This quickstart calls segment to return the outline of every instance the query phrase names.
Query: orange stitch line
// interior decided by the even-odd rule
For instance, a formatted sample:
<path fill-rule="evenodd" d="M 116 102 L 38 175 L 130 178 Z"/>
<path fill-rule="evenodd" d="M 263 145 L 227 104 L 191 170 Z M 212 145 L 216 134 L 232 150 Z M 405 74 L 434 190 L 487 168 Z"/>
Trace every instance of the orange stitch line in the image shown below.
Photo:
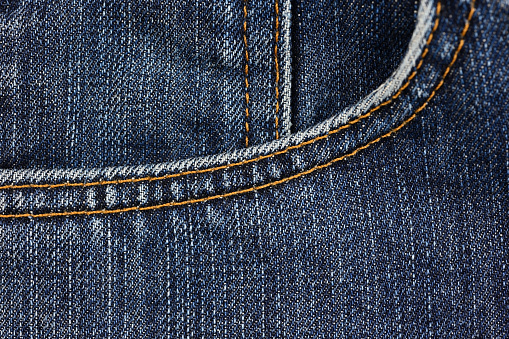
<path fill-rule="evenodd" d="M 243 39 L 245 47 L 245 62 L 246 62 L 244 71 L 245 75 L 245 88 L 246 92 L 245 97 L 246 101 L 245 120 L 245 128 L 246 134 L 245 139 L 245 143 L 246 149 L 249 145 L 249 139 L 248 135 L 249 131 L 249 125 L 248 121 L 249 117 L 249 90 L 248 73 L 249 57 L 248 53 L 247 30 L 247 4 L 248 0 L 244 0 L 244 5 L 243 10 L 244 14 L 243 33 Z"/>
<path fill-rule="evenodd" d="M 428 51 L 427 45 L 432 41 L 435 32 L 438 27 L 439 21 L 439 17 L 441 10 L 441 4 L 439 1 L 437 4 L 435 24 L 428 38 L 426 47 L 421 55 L 421 59 L 416 68 L 408 78 L 405 84 L 391 98 L 371 109 L 366 113 L 350 121 L 346 124 L 328 132 L 324 135 L 320 136 L 314 138 L 296 145 L 290 146 L 280 151 L 235 163 L 205 169 L 188 171 L 156 177 L 147 176 L 147 177 L 125 179 L 113 180 L 107 180 L 85 183 L 76 183 L 42 184 L 8 185 L 0 186 L 0 190 L 13 189 L 36 188 L 46 188 L 50 189 L 64 187 L 83 187 L 107 185 L 111 184 L 115 185 L 127 183 L 134 183 L 148 181 L 157 181 L 194 174 L 206 173 L 243 165 L 273 157 L 278 155 L 287 153 L 291 150 L 297 149 L 324 139 L 352 126 L 366 118 L 376 111 L 385 106 L 391 104 L 394 100 L 398 98 L 409 83 L 417 74 L 418 70 L 422 67 L 423 58 L 427 55 Z M 246 101 L 249 102 L 249 93 L 246 93 Z M 247 10 L 244 6 L 244 15 L 247 16 Z M 246 107 L 246 116 L 249 117 L 249 111 Z M 248 86 L 248 80 L 246 76 L 246 89 Z M 249 128 L 246 121 L 246 131 Z M 248 55 L 246 49 L 246 60 Z M 246 136 L 246 145 L 248 140 Z M 247 43 L 246 39 L 243 40 Z"/>
<path fill-rule="evenodd" d="M 276 105 L 275 116 L 275 121 L 276 139 L 279 139 L 279 122 L 278 118 L 279 108 L 279 100 L 280 102 L 279 93 L 279 84 L 280 74 L 278 56 L 278 45 L 280 32 L 279 31 L 280 26 L 279 21 L 279 1 L 275 0 L 275 10 L 276 14 L 275 23 L 275 48 L 274 46 L 275 64 L 276 75 L 275 84 Z"/>
<path fill-rule="evenodd" d="M 405 120 L 398 126 L 387 133 L 373 140 L 349 153 L 334 159 L 325 164 L 319 165 L 307 170 L 285 178 L 269 183 L 219 195 L 210 196 L 198 199 L 193 199 L 180 202 L 171 202 L 153 206 L 141 207 L 130 207 L 121 209 L 111 210 L 83 211 L 60 212 L 52 213 L 34 214 L 0 215 L 1 218 L 43 217 L 104 214 L 109 214 L 126 212 L 131 211 L 142 211 L 158 209 L 166 207 L 178 206 L 214 200 L 251 192 L 278 185 L 286 182 L 328 167 L 335 163 L 352 156 L 385 138 L 386 138 L 399 131 L 415 118 L 428 104 L 435 95 L 439 88 L 441 88 L 444 82 L 445 75 L 449 74 L 450 70 L 456 61 L 458 55 L 464 44 L 464 38 L 467 31 L 464 29 L 461 34 L 461 39 L 451 61 L 443 75 L 440 81 L 427 99 L 410 117 Z M 469 27 L 470 22 L 475 10 L 475 0 L 471 0 L 471 9 L 466 22 L 465 27 Z"/>

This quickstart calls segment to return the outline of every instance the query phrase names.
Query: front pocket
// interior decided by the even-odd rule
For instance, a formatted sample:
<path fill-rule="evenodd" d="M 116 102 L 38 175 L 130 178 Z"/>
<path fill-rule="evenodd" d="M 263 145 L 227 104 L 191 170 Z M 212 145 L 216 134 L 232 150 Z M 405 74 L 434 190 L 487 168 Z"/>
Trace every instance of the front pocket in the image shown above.
<path fill-rule="evenodd" d="M 61 170 L 3 170 L 0 176 L 3 181 L 0 198 L 3 217 L 82 215 L 116 213 L 138 210 L 146 210 L 197 203 L 209 200 L 225 198 L 283 184 L 347 159 L 393 135 L 423 112 L 450 75 L 453 66 L 462 47 L 473 11 L 462 4 L 459 8 L 436 6 L 429 2 L 422 2 L 415 31 L 405 57 L 395 73 L 383 84 L 369 95 L 331 118 L 303 132 L 296 133 L 272 142 L 231 152 L 205 157 L 197 157 L 182 161 L 141 166 L 130 166 L 93 169 Z M 460 11 L 466 12 L 467 18 L 456 15 Z"/>

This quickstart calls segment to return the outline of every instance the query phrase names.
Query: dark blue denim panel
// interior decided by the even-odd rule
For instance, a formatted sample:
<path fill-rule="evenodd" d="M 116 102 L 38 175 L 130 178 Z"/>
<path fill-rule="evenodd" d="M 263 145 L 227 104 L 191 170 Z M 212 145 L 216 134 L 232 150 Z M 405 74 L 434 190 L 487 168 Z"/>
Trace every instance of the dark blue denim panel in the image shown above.
<path fill-rule="evenodd" d="M 154 1 L 75 2 L 36 1 L 19 2 L 19 8 L 5 17 L 0 13 L 2 50 L 0 54 L 2 63 L 0 124 L 2 132 L 0 143 L 0 165 L 4 168 L 71 168 L 153 163 L 227 151 L 244 146 L 245 97 L 244 74 L 244 46 L 242 40 L 243 11 L 241 1 L 226 1 L 210 3 Z M 266 43 L 273 42 L 273 37 L 265 36 Z M 263 77 L 268 77 L 271 71 L 267 69 Z"/>
<path fill-rule="evenodd" d="M 18 0 L 4 0 L 0 1 L 0 14 L 4 15 L 8 15 L 14 11 L 16 9 L 17 9 L 19 2 Z"/>
<path fill-rule="evenodd" d="M 385 80 L 396 68 L 401 61 L 412 35 L 419 1 L 407 0 L 398 2 L 392 1 L 299 1 L 293 1 L 292 42 L 292 100 L 293 114 L 292 131 L 300 131 L 310 127 L 334 115 L 336 111 L 341 110 L 353 104 L 382 84 Z"/>
<path fill-rule="evenodd" d="M 399 130 L 344 160 L 271 187 L 188 205 L 106 215 L 0 219 L 0 332 L 3 337 L 147 337 L 348 337 L 503 337 L 509 336 L 508 285 L 508 215 L 509 197 L 507 157 L 509 106 L 507 93 L 509 74 L 506 65 L 509 7 L 502 1 L 479 1 L 462 49 L 442 86 L 418 116 Z M 347 129 L 303 147 L 262 160 L 208 173 L 197 173 L 162 180 L 73 187 L 1 189 L 0 201 L 3 213 L 12 213 L 110 209 L 179 201 L 235 191 L 288 178 L 360 148 L 398 126 L 430 97 L 454 58 L 469 9 L 469 1 L 443 1 L 439 26 L 420 71 L 405 92 L 395 101 Z M 13 175 L 13 183 L 26 183 L 28 179 L 49 182 L 57 172 L 33 171 Z M 110 170 L 112 178 L 123 178 L 124 172 Z M 107 171 L 88 174 L 101 178 Z M 62 175 L 61 182 L 73 177 Z"/>
<path fill-rule="evenodd" d="M 247 15 L 246 19 L 247 25 L 247 48 L 249 56 L 249 70 L 248 74 L 249 88 L 249 131 L 248 135 L 249 141 L 249 145 L 253 145 L 268 141 L 275 140 L 276 136 L 276 127 L 275 123 L 276 113 L 276 96 L 275 87 L 276 83 L 275 64 L 275 19 L 276 13 L 274 3 L 270 1 L 256 0 L 247 2 Z"/>
<path fill-rule="evenodd" d="M 291 70 L 290 65 L 291 61 L 290 40 L 290 1 L 256 1 L 246 1 L 246 36 L 248 57 L 248 72 L 247 77 L 249 85 L 248 89 L 249 99 L 248 109 L 249 116 L 247 120 L 249 132 L 247 133 L 249 146 L 255 145 L 274 140 L 289 134 L 291 121 L 290 104 L 289 95 L 290 97 Z"/>
<path fill-rule="evenodd" d="M 507 285 L 507 211 L 508 197 L 504 142 L 487 143 L 495 136 L 507 135 L 507 117 L 479 109 L 477 116 L 492 127 L 483 131 L 458 119 L 472 117 L 475 111 L 452 106 L 458 113 L 440 109 L 442 100 L 453 98 L 465 78 L 450 81 L 428 112 L 392 139 L 387 139 L 357 156 L 327 169 L 271 189 L 212 202 L 168 209 L 95 217 L 2 220 L 2 254 L 10 260 L 4 270 L 3 293 L 32 300 L 23 309 L 25 316 L 16 317 L 3 328 L 5 337 L 20 333 L 51 337 L 52 333 L 137 338 L 171 336 L 282 338 L 414 336 L 439 337 L 503 337 L 508 334 Z M 455 73 L 468 70 L 468 57 L 464 57 Z M 470 51 L 486 53 L 469 38 Z M 475 101 L 475 95 L 465 95 L 467 107 Z M 485 84 L 498 95 L 502 86 Z M 20 290 L 15 283 L 21 283 L 27 288 Z M 491 154 L 491 161 L 485 161 L 485 154 Z"/>

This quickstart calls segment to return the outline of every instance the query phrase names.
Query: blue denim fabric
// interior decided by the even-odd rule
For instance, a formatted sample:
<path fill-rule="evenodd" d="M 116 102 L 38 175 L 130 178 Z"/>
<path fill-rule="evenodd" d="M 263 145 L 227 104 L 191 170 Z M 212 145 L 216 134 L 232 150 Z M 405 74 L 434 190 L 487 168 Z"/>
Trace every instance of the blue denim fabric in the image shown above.
<path fill-rule="evenodd" d="M 229 34 L 234 26 L 239 40 L 233 52 L 221 55 L 235 59 L 237 69 L 224 68 L 214 77 L 205 72 L 209 53 L 183 56 L 191 69 L 182 69 L 182 80 L 192 73 L 201 81 L 219 84 L 236 72 L 238 90 L 211 85 L 200 90 L 220 93 L 194 102 L 212 107 L 196 126 L 211 128 L 221 119 L 238 119 L 239 127 L 218 127 L 217 133 L 225 139 L 201 149 L 196 142 L 173 140 L 152 146 L 179 156 L 154 158 L 120 142 L 114 145 L 91 139 L 88 134 L 72 134 L 83 142 L 63 145 L 67 128 L 51 130 L 58 122 L 80 114 L 48 109 L 47 103 L 65 106 L 61 101 L 91 94 L 80 87 L 65 95 L 55 77 L 27 83 L 39 87 L 41 97 L 19 96 L 30 74 L 59 74 L 60 60 L 78 58 L 79 49 L 54 46 L 56 59 L 44 53 L 51 35 L 25 29 L 30 21 L 16 20 L 47 2 L 21 2 L 2 19 L 0 63 L 2 105 L 0 110 L 2 166 L 0 179 L 0 337 L 11 338 L 232 338 L 455 337 L 503 338 L 509 336 L 508 244 L 509 168 L 509 3 L 504 0 L 420 1 L 417 7 L 413 1 L 399 3 L 398 11 L 356 11 L 372 16 L 362 24 L 382 30 L 349 47 L 364 58 L 358 75 L 346 77 L 358 84 L 346 98 L 340 93 L 348 88 L 336 79 L 324 81 L 324 86 L 339 86 L 336 100 L 315 105 L 318 115 L 292 102 L 320 73 L 330 65 L 341 75 L 347 74 L 335 58 L 344 51 L 329 46 L 321 68 L 306 77 L 303 44 L 317 42 L 299 37 L 293 24 L 306 21 L 290 16 L 305 9 L 312 23 L 314 6 L 279 0 L 280 84 L 268 53 L 248 64 L 249 93 L 260 98 L 245 102 L 243 22 L 254 30 L 245 36 L 265 53 L 276 35 L 264 41 L 263 25 L 275 21 L 275 4 L 234 2 L 192 12 L 213 23 L 218 13 L 237 13 L 223 21 L 222 31 L 203 29 L 215 39 L 198 38 L 196 43 L 205 45 Z M 117 80 L 160 91 L 169 98 L 176 87 L 160 87 L 159 82 L 173 82 L 149 66 L 150 49 L 138 55 L 136 70 L 146 62 L 145 77 L 117 78 L 99 68 L 87 69 L 105 83 L 90 89 L 101 103 L 117 97 L 99 96 L 116 88 L 110 81 Z M 383 36 L 390 17 L 404 14 L 412 32 L 391 37 L 385 46 L 383 64 L 360 52 L 370 50 L 370 39 Z M 89 128 L 105 131 L 113 141 L 126 140 L 119 131 L 139 131 L 139 125 L 107 126 L 105 118 L 124 119 L 112 100 L 113 110 L 81 117 L 96 120 Z M 117 51 L 111 55 L 89 50 L 91 61 L 114 69 L 133 66 L 112 39 L 101 47 Z M 153 22 L 141 14 L 160 2 L 148 2 L 134 11 L 134 2 L 124 3 L 132 9 L 111 12 L 132 14 L 146 31 L 148 42 L 158 26 L 200 21 Z M 277 104 L 262 100 L 271 78 L 273 89 L 281 85 L 281 115 L 281 138 L 267 132 Z M 167 111 L 168 127 L 197 112 L 183 100 L 189 90 L 170 104 L 183 107 Z M 165 101 L 146 101 L 147 110 L 138 110 L 135 102 L 122 102 L 133 118 L 158 116 L 156 107 Z M 116 33 L 121 40 L 130 31 L 102 18 L 108 33 L 96 30 L 97 39 Z M 245 148 L 245 103 L 252 113 L 252 144 Z M 190 131 L 180 126 L 172 135 L 209 138 L 213 133 Z M 237 109 L 228 111 L 211 98 L 238 94 L 238 101 L 224 99 Z M 186 30 L 163 31 L 175 37 L 170 46 L 184 45 Z M 34 60 L 18 58 L 22 45 L 39 53 Z M 295 129 L 287 122 L 313 116 L 313 124 Z M 45 117 L 54 119 L 36 132 L 33 121 Z M 57 11 L 80 11 L 85 5 L 56 6 Z M 371 79 L 366 71 L 372 64 L 384 69 Z M 65 21 L 66 16 L 45 15 L 41 21 Z M 250 12 L 256 5 L 267 10 L 266 18 Z M 143 97 L 139 89 L 127 87 L 126 95 Z M 71 38 L 90 26 L 77 24 Z M 372 2 L 362 0 L 357 8 L 372 8 Z M 223 143 L 236 132 L 236 138 L 229 148 Z M 119 3 L 91 3 L 96 9 Z M 186 17 L 188 6 L 173 12 Z M 25 137 L 13 143 L 15 133 L 25 133 Z M 25 112 L 15 105 L 32 106 Z M 29 99 L 46 97 L 48 103 Z M 95 35 L 83 32 L 80 40 Z M 301 60 L 291 59 L 298 50 Z M 263 111 L 266 118 L 253 115 Z"/>
<path fill-rule="evenodd" d="M 400 63 L 414 30 L 418 1 L 329 1 L 295 1 L 293 7 L 292 37 L 295 43 L 292 55 L 293 61 L 292 83 L 294 112 L 292 127 L 292 131 L 300 131 L 310 127 L 334 115 L 338 111 L 354 104 L 384 82 Z"/>
<path fill-rule="evenodd" d="M 273 2 L 249 0 L 246 33 L 243 29 L 243 2 L 226 0 L 209 3 L 190 1 L 68 1 L 28 0 L 2 6 L 7 13 L 0 14 L 3 76 L 0 86 L 2 114 L 0 118 L 1 134 L 0 167 L 5 168 L 71 168 L 137 165 L 182 159 L 228 151 L 245 147 L 246 132 L 252 145 L 276 139 L 276 103 L 279 99 L 279 114 L 289 110 L 281 99 L 288 77 L 282 67 L 287 63 L 284 41 L 279 41 L 279 98 L 276 100 L 275 43 L 275 10 Z M 282 3 L 279 10 L 279 21 L 283 20 L 286 5 Z M 249 67 L 248 73 L 249 89 L 244 83 L 246 62 Z M 245 57 L 244 34 L 247 38 L 248 62 Z M 251 116 L 246 118 L 246 106 Z M 249 134 L 244 126 L 249 122 Z M 279 31 L 287 28 L 279 24 Z M 247 103 L 246 91 L 251 98 Z"/>

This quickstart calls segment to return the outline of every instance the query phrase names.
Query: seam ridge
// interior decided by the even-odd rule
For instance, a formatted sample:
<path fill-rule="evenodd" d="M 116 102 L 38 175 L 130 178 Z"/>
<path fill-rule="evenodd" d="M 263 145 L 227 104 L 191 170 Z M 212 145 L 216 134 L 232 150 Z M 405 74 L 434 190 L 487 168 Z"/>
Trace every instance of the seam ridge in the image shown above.
<path fill-rule="evenodd" d="M 292 81 L 291 64 L 292 56 L 291 33 L 291 5 L 291 0 L 278 0 L 280 5 L 280 27 L 279 31 L 280 41 L 279 47 L 280 47 L 279 61 L 280 71 L 280 81 L 279 85 L 280 97 L 280 111 L 279 115 L 280 131 L 280 137 L 290 135 L 291 127 L 291 91 Z"/>

